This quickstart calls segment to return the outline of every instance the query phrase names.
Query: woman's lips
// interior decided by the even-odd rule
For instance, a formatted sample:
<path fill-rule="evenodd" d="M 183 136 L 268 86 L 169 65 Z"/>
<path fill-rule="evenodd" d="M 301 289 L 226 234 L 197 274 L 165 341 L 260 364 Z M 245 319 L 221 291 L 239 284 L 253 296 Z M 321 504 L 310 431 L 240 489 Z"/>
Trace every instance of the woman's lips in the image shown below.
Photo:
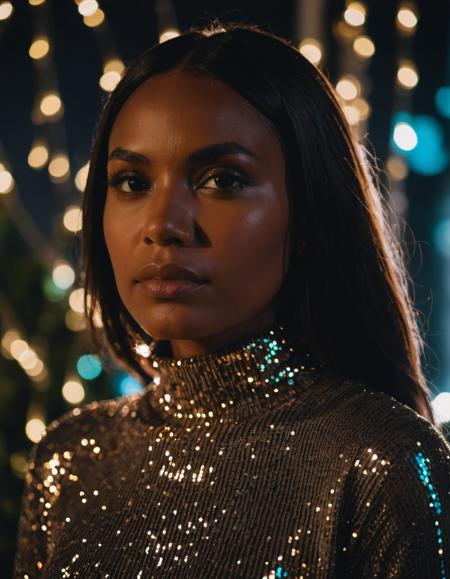
<path fill-rule="evenodd" d="M 190 280 L 172 279 L 173 280 L 153 279 L 142 281 L 137 284 L 140 289 L 153 297 L 162 298 L 169 298 L 182 296 L 191 293 L 200 289 L 206 285 L 206 282 L 198 282 Z"/>

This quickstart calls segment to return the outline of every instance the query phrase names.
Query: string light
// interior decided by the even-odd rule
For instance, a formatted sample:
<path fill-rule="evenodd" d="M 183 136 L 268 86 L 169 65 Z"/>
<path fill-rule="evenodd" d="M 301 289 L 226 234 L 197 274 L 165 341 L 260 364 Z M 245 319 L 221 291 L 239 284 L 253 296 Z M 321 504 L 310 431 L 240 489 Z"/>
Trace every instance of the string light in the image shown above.
<path fill-rule="evenodd" d="M 65 228 L 69 231 L 74 232 L 79 232 L 82 228 L 82 212 L 80 207 L 75 205 L 71 205 L 66 208 L 63 219 L 63 223 Z"/>
<path fill-rule="evenodd" d="M 78 313 L 69 308 L 65 315 L 65 323 L 67 327 L 72 331 L 77 332 L 85 330 L 87 327 L 87 322 L 84 314 Z"/>
<path fill-rule="evenodd" d="M 337 82 L 336 89 L 339 95 L 345 100 L 352 100 L 356 98 L 360 93 L 361 87 L 360 83 L 358 79 L 352 75 L 345 75 Z"/>
<path fill-rule="evenodd" d="M 364 35 L 360 35 L 354 39 L 353 44 L 353 48 L 356 54 L 362 58 L 369 58 L 373 56 L 375 52 L 375 46 L 372 40 L 368 36 Z"/>
<path fill-rule="evenodd" d="M 95 0 L 84 0 L 79 4 L 78 8 L 78 12 L 83 16 L 91 16 L 97 11 L 99 7 L 97 1 Z"/>
<path fill-rule="evenodd" d="M 11 173 L 5 169 L 1 170 L 0 171 L 0 194 L 7 194 L 12 191 L 12 190 L 14 186 L 14 179 Z"/>
<path fill-rule="evenodd" d="M 104 68 L 104 72 L 99 81 L 101 88 L 107 92 L 112 92 L 120 80 L 124 69 L 124 65 L 122 61 L 118 59 L 111 59 L 105 64 Z"/>
<path fill-rule="evenodd" d="M 12 14 L 13 10 L 13 5 L 9 1 L 0 3 L 0 20 L 5 20 L 9 18 Z"/>
<path fill-rule="evenodd" d="M 91 15 L 87 16 L 83 16 L 83 21 L 86 26 L 93 28 L 98 26 L 104 22 L 105 18 L 105 13 L 99 8 Z"/>
<path fill-rule="evenodd" d="M 391 177 L 395 181 L 400 181 L 406 178 L 409 171 L 408 166 L 402 158 L 396 155 L 390 155 L 386 163 L 387 169 Z"/>
<path fill-rule="evenodd" d="M 38 144 L 36 143 L 30 151 L 27 159 L 29 166 L 35 169 L 39 169 L 45 166 L 48 161 L 49 156 L 49 152 L 45 144 Z"/>
<path fill-rule="evenodd" d="M 67 176 L 70 170 L 70 166 L 69 161 L 67 155 L 63 154 L 59 154 L 54 157 L 50 162 L 48 167 L 49 175 L 55 178 L 59 179 L 63 178 Z"/>
<path fill-rule="evenodd" d="M 30 441 L 36 443 L 40 441 L 42 437 L 45 430 L 45 424 L 41 418 L 36 417 L 28 420 L 25 426 L 25 432 Z"/>
<path fill-rule="evenodd" d="M 393 139 L 395 144 L 402 150 L 406 151 L 410 151 L 416 147 L 418 142 L 418 138 L 416 132 L 410 124 L 406 122 L 399 122 L 394 126 Z"/>
<path fill-rule="evenodd" d="M 343 106 L 343 111 L 350 125 L 356 125 L 359 123 L 360 119 L 360 114 L 358 108 L 353 105 L 347 105 Z"/>
<path fill-rule="evenodd" d="M 344 13 L 344 18 L 345 22 L 351 26 L 356 27 L 362 26 L 365 22 L 366 18 L 366 8 L 362 3 L 358 2 L 351 2 L 347 7 Z"/>
<path fill-rule="evenodd" d="M 47 36 L 42 36 L 35 39 L 31 45 L 29 49 L 29 55 L 32 59 L 37 60 L 44 58 L 49 52 L 50 46 Z"/>
<path fill-rule="evenodd" d="M 70 380 L 65 382 L 62 388 L 62 395 L 66 401 L 72 404 L 78 404 L 84 400 L 85 396 L 85 390 L 83 386 L 79 381 L 75 380 Z"/>
<path fill-rule="evenodd" d="M 68 263 L 60 262 L 55 265 L 52 274 L 53 283 L 59 288 L 62 289 L 67 289 L 74 283 L 75 279 L 75 273 L 72 267 Z"/>
<path fill-rule="evenodd" d="M 409 60 L 402 60 L 398 69 L 397 75 L 397 79 L 400 85 L 405 88 L 408 89 L 414 88 L 417 85 L 419 78 L 416 68 L 413 62 Z"/>
<path fill-rule="evenodd" d="M 44 3 L 46 1 L 44 0 L 28 0 L 29 4 L 32 6 L 38 6 Z"/>
<path fill-rule="evenodd" d="M 173 28 L 169 28 L 162 32 L 159 37 L 159 42 L 161 43 L 173 38 L 174 38 L 180 35 L 180 33 L 177 29 Z"/>
<path fill-rule="evenodd" d="M 313 64 L 317 65 L 321 62 L 323 55 L 323 49 L 321 43 L 317 40 L 313 38 L 307 38 L 302 40 L 299 46 L 299 52 Z"/>
<path fill-rule="evenodd" d="M 48 117 L 54 116 L 61 110 L 62 106 L 62 102 L 59 96 L 55 92 L 50 92 L 43 96 L 40 103 L 40 109 L 43 114 Z"/>
<path fill-rule="evenodd" d="M 417 16 L 411 8 L 403 5 L 399 9 L 397 15 L 397 24 L 400 28 L 407 29 L 413 29 L 416 27 L 418 20 Z"/>
<path fill-rule="evenodd" d="M 69 305 L 72 310 L 77 313 L 84 313 L 84 288 L 79 288 L 72 291 L 69 296 Z"/>
<path fill-rule="evenodd" d="M 77 172 L 75 176 L 75 184 L 78 190 L 82 192 L 84 192 L 86 185 L 87 178 L 89 169 L 89 162 L 88 162 L 80 168 Z"/>

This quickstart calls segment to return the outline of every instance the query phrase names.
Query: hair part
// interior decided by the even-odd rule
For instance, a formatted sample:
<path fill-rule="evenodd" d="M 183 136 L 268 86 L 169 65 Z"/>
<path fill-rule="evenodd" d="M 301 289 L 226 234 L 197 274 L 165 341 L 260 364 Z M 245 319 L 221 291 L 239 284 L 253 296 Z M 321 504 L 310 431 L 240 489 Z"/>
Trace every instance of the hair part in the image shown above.
<path fill-rule="evenodd" d="M 106 353 L 146 383 L 153 379 L 135 348 L 136 343 L 151 339 L 134 320 L 120 299 L 104 237 L 102 224 L 107 185 L 106 172 L 109 136 L 115 119 L 123 104 L 137 87 L 152 76 L 177 69 L 193 75 L 212 77 L 233 88 L 260 112 L 278 136 L 285 158 L 290 224 L 286 244 L 291 240 L 294 247 L 305 244 L 303 253 L 293 251 L 289 268 L 275 301 L 278 320 L 289 327 L 293 336 L 331 369 L 383 392 L 408 405 L 442 431 L 433 413 L 429 390 L 421 365 L 424 343 L 419 327 L 419 315 L 411 300 L 412 281 L 406 269 L 404 251 L 390 224 L 398 219 L 382 196 L 375 166 L 367 149 L 357 141 L 344 115 L 331 84 L 323 73 L 300 54 L 290 42 L 251 24 L 236 23 L 222 24 L 216 20 L 209 26 L 188 32 L 150 48 L 134 61 L 105 103 L 96 128 L 83 204 L 82 263 L 85 292 L 85 305 L 96 350 Z M 98 329 L 94 319 L 99 311 L 104 326 Z"/>

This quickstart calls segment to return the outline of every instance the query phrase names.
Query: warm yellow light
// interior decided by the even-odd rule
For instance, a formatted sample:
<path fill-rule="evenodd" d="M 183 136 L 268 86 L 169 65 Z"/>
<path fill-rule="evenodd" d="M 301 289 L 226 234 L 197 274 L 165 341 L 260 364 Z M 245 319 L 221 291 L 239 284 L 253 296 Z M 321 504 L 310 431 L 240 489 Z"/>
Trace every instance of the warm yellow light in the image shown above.
<path fill-rule="evenodd" d="M 110 92 L 114 90 L 121 78 L 121 74 L 116 71 L 105 72 L 100 78 L 99 83 L 102 89 L 107 92 Z"/>
<path fill-rule="evenodd" d="M 178 30 L 174 28 L 169 28 L 171 29 L 167 29 L 160 34 L 159 41 L 161 43 L 168 40 L 176 37 L 180 35 L 179 31 Z"/>
<path fill-rule="evenodd" d="M 307 38 L 302 40 L 299 46 L 299 52 L 313 64 L 318 66 L 323 56 L 323 51 L 322 46 L 320 42 L 313 38 Z"/>
<path fill-rule="evenodd" d="M 88 162 L 79 169 L 76 174 L 74 179 L 77 189 L 81 191 L 82 192 L 84 192 L 86 185 L 87 178 L 89 169 L 89 162 Z"/>
<path fill-rule="evenodd" d="M 351 75 L 346 75 L 339 80 L 336 86 L 336 89 L 340 96 L 345 100 L 352 100 L 356 98 L 359 94 L 361 89 L 360 83 L 357 78 Z"/>
<path fill-rule="evenodd" d="M 13 189 L 14 185 L 14 179 L 12 175 L 9 171 L 5 170 L 0 170 L 0 194 L 7 194 Z"/>
<path fill-rule="evenodd" d="M 29 4 L 33 6 L 37 6 L 42 4 L 46 1 L 44 0 L 28 0 Z"/>
<path fill-rule="evenodd" d="M 1 343 L 2 348 L 3 352 L 9 356 L 11 355 L 10 348 L 11 350 L 11 344 L 16 340 L 20 339 L 20 337 L 19 333 L 15 330 L 11 329 L 11 330 L 6 331 L 2 338 Z"/>
<path fill-rule="evenodd" d="M 12 470 L 17 477 L 23 479 L 26 473 L 28 464 L 27 457 L 22 454 L 23 453 L 17 452 L 13 452 L 10 456 L 9 462 Z"/>
<path fill-rule="evenodd" d="M 358 2 L 351 2 L 347 7 L 344 13 L 344 20 L 351 26 L 357 27 L 363 25 L 365 21 L 366 17 L 366 8 L 362 3 Z"/>
<path fill-rule="evenodd" d="M 359 123 L 360 119 L 360 114 L 358 108 L 353 105 L 345 105 L 343 108 L 344 113 L 350 125 L 355 125 Z"/>
<path fill-rule="evenodd" d="M 40 104 L 40 109 L 42 113 L 46 116 L 52 116 L 56 114 L 60 111 L 62 104 L 61 100 L 56 93 L 49 93 L 43 97 Z"/>
<path fill-rule="evenodd" d="M 6 2 L 1 2 L 0 5 L 0 20 L 5 20 L 10 17 L 13 11 L 13 5 L 8 1 Z"/>
<path fill-rule="evenodd" d="M 397 14 L 397 23 L 402 27 L 408 29 L 412 29 L 416 27 L 418 19 L 415 13 L 409 7 L 401 6 Z"/>
<path fill-rule="evenodd" d="M 44 433 L 45 429 L 45 425 L 43 421 L 39 418 L 33 418 L 28 420 L 25 427 L 25 432 L 27 436 L 32 442 L 36 443 L 40 441 Z"/>
<path fill-rule="evenodd" d="M 70 293 L 69 300 L 69 305 L 74 312 L 80 313 L 84 313 L 84 288 L 79 288 L 74 290 Z"/>
<path fill-rule="evenodd" d="M 67 327 L 72 331 L 77 332 L 85 330 L 87 326 L 87 321 L 85 315 L 76 312 L 71 309 L 68 309 L 65 315 L 65 322 Z"/>
<path fill-rule="evenodd" d="M 41 359 L 36 359 L 35 365 L 32 367 L 26 370 L 28 375 L 33 378 L 38 378 L 44 372 L 45 366 L 44 368 L 44 364 Z"/>
<path fill-rule="evenodd" d="M 107 72 L 114 71 L 119 73 L 122 74 L 125 68 L 123 61 L 117 58 L 115 58 L 107 61 L 104 66 L 104 70 L 105 74 Z"/>
<path fill-rule="evenodd" d="M 25 340 L 18 338 L 20 339 L 15 339 L 10 345 L 9 349 L 12 356 L 17 360 L 19 359 L 19 358 L 22 354 L 24 352 L 29 348 L 28 344 Z"/>
<path fill-rule="evenodd" d="M 48 148 L 44 145 L 35 145 L 31 150 L 28 156 L 28 163 L 32 168 L 39 169 L 43 167 L 47 163 L 49 156 Z"/>
<path fill-rule="evenodd" d="M 85 395 L 85 390 L 82 384 L 75 380 L 69 380 L 63 385 L 62 390 L 62 395 L 66 401 L 72 404 L 78 404 L 84 399 Z"/>
<path fill-rule="evenodd" d="M 103 23 L 105 19 L 105 15 L 103 11 L 99 8 L 92 15 L 83 17 L 83 21 L 86 26 L 93 28 L 98 26 Z"/>
<path fill-rule="evenodd" d="M 82 216 L 81 207 L 74 205 L 67 207 L 67 208 L 64 214 L 63 221 L 64 227 L 68 230 L 72 232 L 77 232 L 81 230 L 82 226 Z"/>
<path fill-rule="evenodd" d="M 372 40 L 368 36 L 362 35 L 355 38 L 353 44 L 353 48 L 356 53 L 359 56 L 363 58 L 370 58 L 375 52 L 375 46 Z"/>
<path fill-rule="evenodd" d="M 400 181 L 406 178 L 409 170 L 407 165 L 404 160 L 397 156 L 390 156 L 387 161 L 387 168 L 390 175 L 392 179 L 396 181 Z"/>
<path fill-rule="evenodd" d="M 352 103 L 352 105 L 356 107 L 358 109 L 359 113 L 359 121 L 361 121 L 366 120 L 369 116 L 371 112 L 371 109 L 369 104 L 364 98 L 360 97 L 355 99 Z"/>
<path fill-rule="evenodd" d="M 30 348 L 28 348 L 21 353 L 17 360 L 22 367 L 26 370 L 32 369 L 36 364 L 38 360 L 38 357 L 35 351 Z"/>
<path fill-rule="evenodd" d="M 398 70 L 397 75 L 397 79 L 400 85 L 407 89 L 413 88 L 417 85 L 419 78 L 415 65 L 410 61 L 402 61 Z"/>
<path fill-rule="evenodd" d="M 75 273 L 73 269 L 69 264 L 63 262 L 59 262 L 55 266 L 52 273 L 52 278 L 54 283 L 58 288 L 63 289 L 68 289 L 72 285 L 75 280 Z"/>
<path fill-rule="evenodd" d="M 44 57 L 48 54 L 50 47 L 49 42 L 47 37 L 41 36 L 43 37 L 36 38 L 31 45 L 29 49 L 29 56 L 36 60 L 40 59 Z"/>
<path fill-rule="evenodd" d="M 66 155 L 62 154 L 54 157 L 49 164 L 48 169 L 51 176 L 56 178 L 60 178 L 64 177 L 69 173 L 70 167 L 69 161 Z"/>
<path fill-rule="evenodd" d="M 78 6 L 78 12 L 83 16 L 91 16 L 97 11 L 99 7 L 97 1 L 95 0 L 82 0 Z"/>

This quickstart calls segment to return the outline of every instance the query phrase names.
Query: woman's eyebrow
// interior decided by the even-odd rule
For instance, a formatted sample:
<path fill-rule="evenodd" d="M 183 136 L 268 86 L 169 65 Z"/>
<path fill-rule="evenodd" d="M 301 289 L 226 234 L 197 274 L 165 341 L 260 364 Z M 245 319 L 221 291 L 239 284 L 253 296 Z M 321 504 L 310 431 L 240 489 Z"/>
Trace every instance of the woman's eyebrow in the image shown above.
<path fill-rule="evenodd" d="M 223 156 L 235 154 L 242 154 L 258 160 L 262 160 L 257 155 L 241 144 L 236 142 L 224 142 L 210 145 L 191 153 L 188 158 L 187 163 L 190 166 L 214 161 Z M 150 159 L 144 155 L 121 147 L 117 147 L 109 154 L 108 161 L 115 159 L 122 160 L 137 164 L 150 164 Z"/>

